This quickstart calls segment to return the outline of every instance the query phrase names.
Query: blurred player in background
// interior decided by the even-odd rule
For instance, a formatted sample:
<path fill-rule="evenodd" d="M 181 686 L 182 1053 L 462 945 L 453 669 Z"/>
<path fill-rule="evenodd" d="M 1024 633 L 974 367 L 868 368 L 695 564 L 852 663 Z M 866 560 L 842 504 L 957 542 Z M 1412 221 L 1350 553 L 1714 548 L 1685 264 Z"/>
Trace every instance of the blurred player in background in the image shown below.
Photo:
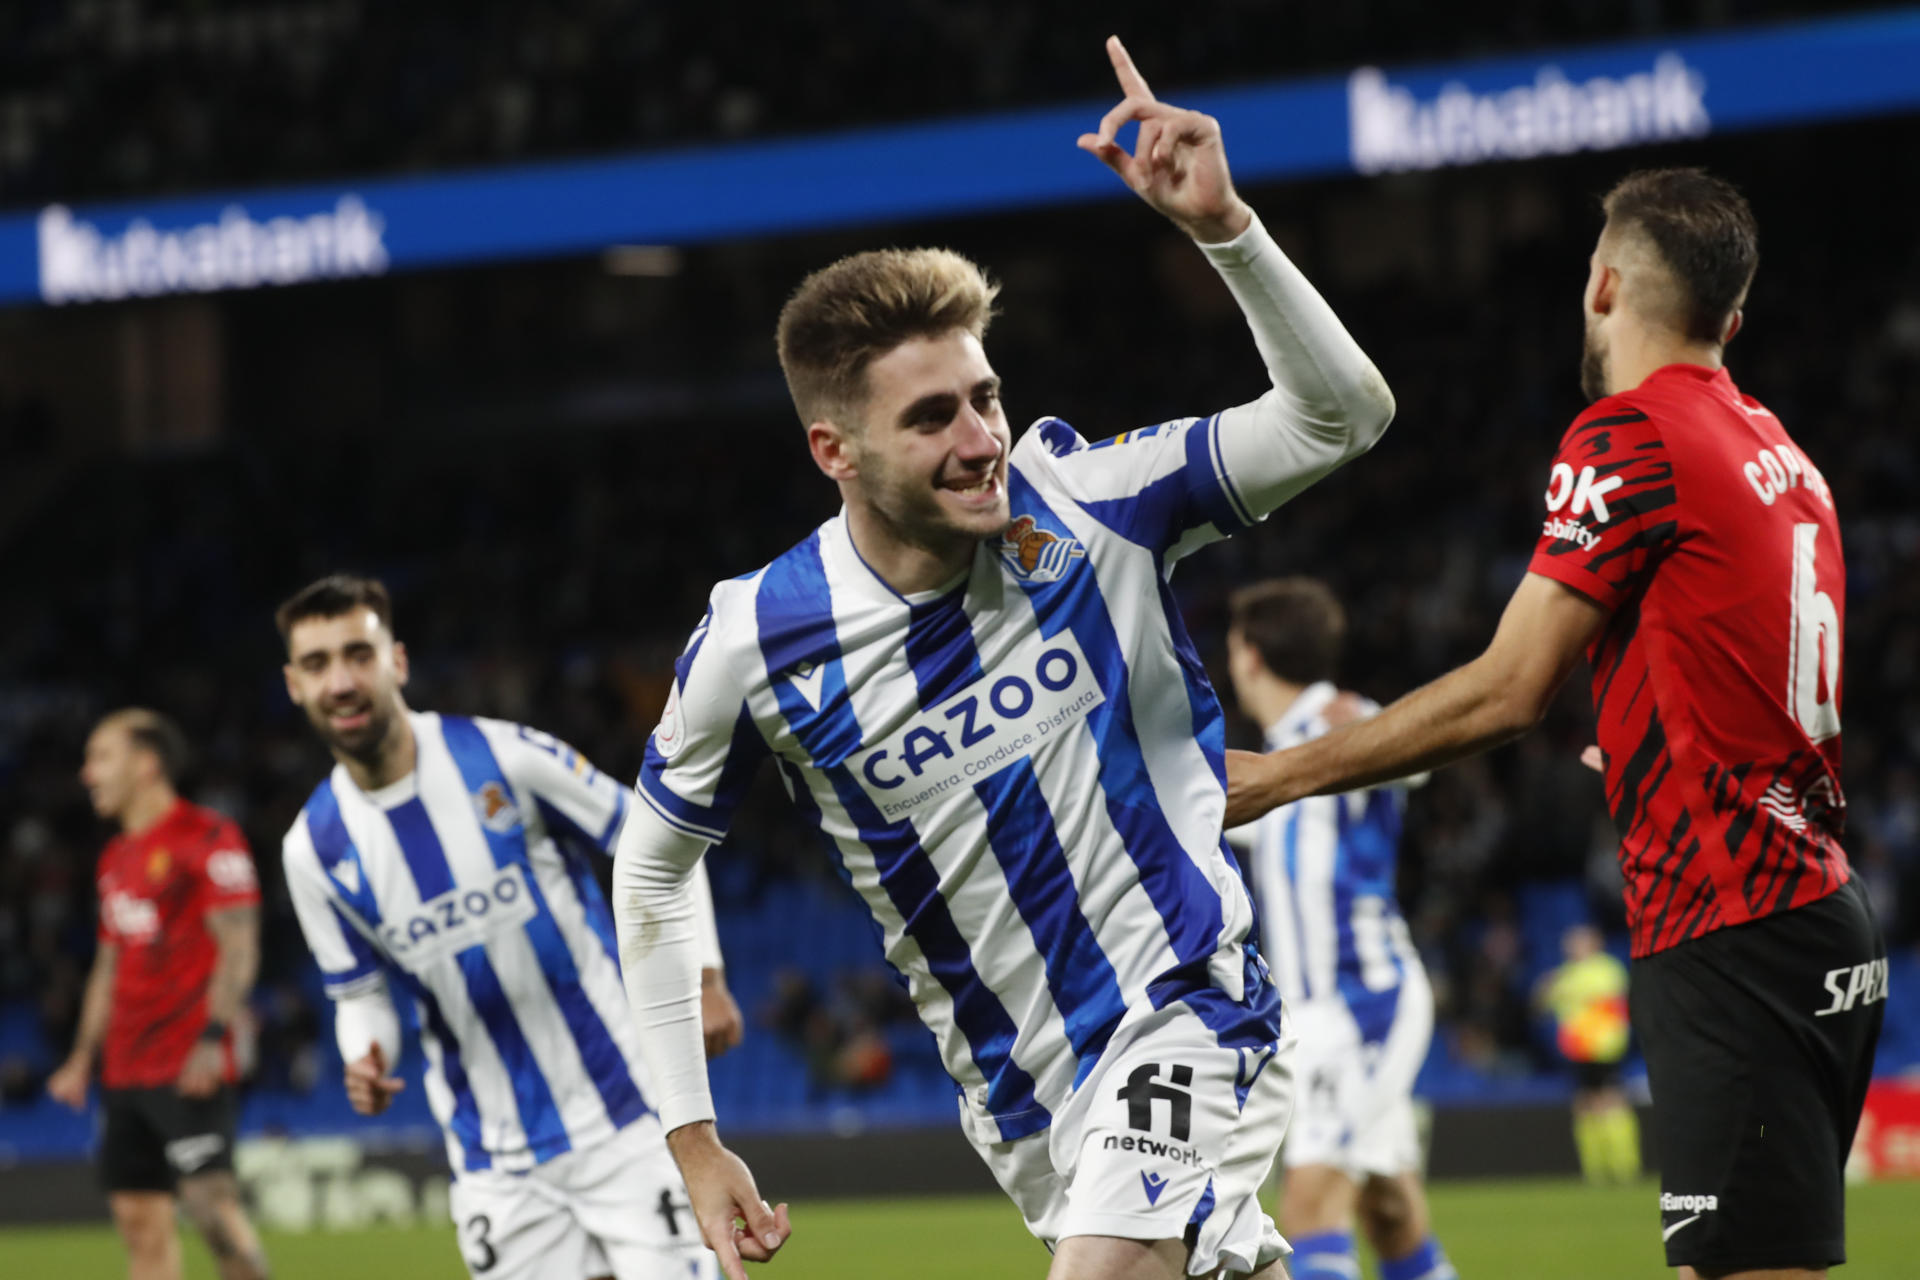
<path fill-rule="evenodd" d="M 1015 446 L 983 339 L 995 292 L 973 263 L 942 249 L 859 254 L 809 276 L 783 310 L 777 343 L 816 466 L 840 487 L 844 510 L 766 568 L 722 584 L 677 666 L 675 691 L 652 739 L 615 869 L 625 962 L 665 1122 L 706 1231 L 730 1275 L 781 1246 L 789 1226 L 717 1137 L 697 1033 L 694 909 L 683 890 L 708 845 L 723 837 L 744 784 L 770 749 L 798 809 L 836 849 L 959 1087 L 962 1126 L 1066 1278 L 1280 1273 L 1284 1244 L 1257 1199 L 1284 1132 L 1292 1091 L 1281 1005 L 1251 947 L 1252 905 L 1223 840 L 1223 715 L 1164 582 L 1182 555 L 1248 526 L 1373 443 L 1391 420 L 1393 400 L 1373 365 L 1232 189 L 1217 122 L 1158 102 L 1115 39 L 1108 48 L 1126 98 L 1081 143 L 1201 246 L 1245 314 L 1273 386 L 1261 399 L 1215 415 L 1147 427 L 1092 445 L 1059 419 L 1042 419 Z M 1132 120 L 1141 124 L 1131 155 L 1113 137 Z"/>
<path fill-rule="evenodd" d="M 1411 1091 L 1431 1040 L 1434 1012 L 1431 988 L 1396 901 L 1394 884 L 1406 795 L 1400 786 L 1384 786 L 1285 805 L 1233 835 L 1251 838 L 1247 867 L 1259 916 L 1262 949 L 1298 1034 L 1296 1107 L 1284 1151 L 1286 1176 L 1279 1223 L 1293 1245 L 1292 1280 L 1350 1280 L 1359 1273 L 1353 1233 L 1356 1216 L 1378 1258 L 1381 1280 L 1455 1280 L 1456 1275 L 1434 1235 L 1420 1174 L 1421 1150 Z M 1262 728 L 1268 749 L 1282 749 L 1379 710 L 1376 705 L 1334 684 L 1346 632 L 1345 610 L 1324 582 L 1290 577 L 1249 585 L 1232 596 L 1227 640 L 1230 677 L 1240 710 Z"/>
<path fill-rule="evenodd" d="M 1631 1182 L 1639 1177 L 1641 1167 L 1639 1130 L 1636 1116 L 1620 1082 L 1621 1066 L 1630 1042 L 1627 967 L 1606 950 L 1600 929 L 1583 923 L 1567 930 L 1562 939 L 1564 962 L 1541 978 L 1535 1002 L 1548 1010 L 1555 1021 L 1557 1047 L 1576 1071 L 1572 1109 L 1577 1151 L 1584 1177 L 1595 1184 Z"/>
<path fill-rule="evenodd" d="M 393 636 L 389 595 L 378 581 L 337 574 L 313 583 L 283 604 L 275 619 L 287 646 L 286 687 L 338 761 L 285 836 L 284 857 L 289 892 L 332 999 L 350 1101 L 361 1114 L 380 1114 L 404 1084 L 389 1073 L 399 1058 L 400 1024 L 387 983 L 394 981 L 419 1010 L 429 1103 L 444 1131 L 454 1180 L 449 1197 L 464 1257 L 474 1276 L 641 1279 L 710 1275 L 713 1269 L 648 1100 L 634 1030 L 621 989 L 613 924 L 593 866 L 611 846 L 628 810 L 625 791 L 569 747 L 538 731 L 505 722 L 411 712 L 401 694 L 409 672 L 406 650 Z M 705 881 L 694 886 L 707 1053 L 721 1052 L 740 1037 L 739 1013 L 724 988 Z"/>
<path fill-rule="evenodd" d="M 1817 1275 L 1845 1260 L 1843 1170 L 1868 1086 L 1887 993 L 1886 949 L 1839 841 L 1844 809 L 1839 774 L 1844 567 L 1833 497 L 1820 473 L 1766 407 L 1737 389 L 1722 363 L 1758 262 L 1756 223 L 1742 195 L 1699 169 L 1634 172 L 1610 191 L 1584 297 L 1583 387 L 1595 403 L 1567 430 L 1548 478 L 1546 519 L 1529 568 L 1484 655 L 1368 718 L 1286 752 L 1231 760 L 1229 820 L 1243 821 L 1299 797 L 1345 791 L 1448 763 L 1512 738 L 1536 724 L 1584 651 L 1588 656 L 1607 793 L 1619 833 L 1634 964 L 1630 1013 L 1648 1062 L 1662 1179 L 1662 1227 L 1669 1264 L 1700 1275 Z"/>
<path fill-rule="evenodd" d="M 186 802 L 177 791 L 188 753 L 184 737 L 171 721 L 151 710 L 130 707 L 103 718 L 88 739 L 81 776 L 96 814 L 121 828 L 98 859 L 97 880 L 100 913 L 97 950 L 71 1055 L 49 1080 L 49 1093 L 76 1110 L 83 1110 L 96 1053 L 100 1055 L 103 1117 L 99 1164 L 114 1220 L 128 1253 L 133 1280 L 172 1280 L 183 1272 L 174 1211 L 181 1206 L 209 1244 L 223 1280 L 251 1280 L 268 1275 L 267 1260 L 241 1202 L 232 1168 L 236 1118 L 234 1025 L 244 1012 L 259 964 L 259 892 L 250 850 L 236 826 L 222 814 Z"/>

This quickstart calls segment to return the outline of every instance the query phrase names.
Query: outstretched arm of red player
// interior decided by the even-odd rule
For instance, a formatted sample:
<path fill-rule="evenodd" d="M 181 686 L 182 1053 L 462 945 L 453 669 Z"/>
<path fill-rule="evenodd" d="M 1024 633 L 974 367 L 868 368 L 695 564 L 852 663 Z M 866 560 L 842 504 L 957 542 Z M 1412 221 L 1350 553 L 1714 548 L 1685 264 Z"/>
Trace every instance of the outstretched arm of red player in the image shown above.
<path fill-rule="evenodd" d="M 1529 573 L 1515 592 L 1485 653 L 1395 702 L 1374 717 L 1354 722 L 1299 746 L 1266 755 L 1229 751 L 1227 827 L 1249 822 L 1275 808 L 1310 795 L 1338 793 L 1430 770 L 1488 749 L 1521 734 L 1539 722 L 1558 689 L 1605 622 L 1609 612 L 1588 597 L 1546 576 Z"/>

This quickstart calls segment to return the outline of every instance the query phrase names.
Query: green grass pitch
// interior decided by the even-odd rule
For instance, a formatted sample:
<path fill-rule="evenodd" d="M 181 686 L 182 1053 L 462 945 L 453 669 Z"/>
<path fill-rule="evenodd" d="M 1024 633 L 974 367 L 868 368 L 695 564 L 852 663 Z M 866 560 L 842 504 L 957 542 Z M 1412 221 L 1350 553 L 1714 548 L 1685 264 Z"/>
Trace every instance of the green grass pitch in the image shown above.
<path fill-rule="evenodd" d="M 1437 1228 L 1464 1280 L 1529 1277 L 1557 1280 L 1606 1280 L 1663 1274 L 1653 1185 L 1593 1191 L 1573 1182 L 1443 1183 L 1432 1190 Z M 1025 1233 L 1010 1206 L 996 1196 L 798 1204 L 793 1211 L 796 1236 L 771 1267 L 750 1269 L 770 1280 L 813 1280 L 905 1276 L 934 1280 L 1044 1276 L 1047 1256 Z M 457 1280 L 464 1275 L 450 1226 L 268 1236 L 276 1280 L 403 1277 L 407 1280 Z M 1836 1273 L 1836 1280 L 1912 1280 L 1920 1271 L 1920 1185 L 1891 1183 L 1853 1187 L 1849 1202 L 1850 1264 Z M 122 1274 L 123 1262 L 110 1228 L 94 1227 L 0 1231 L 0 1275 L 11 1280 L 57 1280 Z M 206 1250 L 195 1239 L 187 1247 L 189 1280 L 212 1280 L 214 1273 Z"/>

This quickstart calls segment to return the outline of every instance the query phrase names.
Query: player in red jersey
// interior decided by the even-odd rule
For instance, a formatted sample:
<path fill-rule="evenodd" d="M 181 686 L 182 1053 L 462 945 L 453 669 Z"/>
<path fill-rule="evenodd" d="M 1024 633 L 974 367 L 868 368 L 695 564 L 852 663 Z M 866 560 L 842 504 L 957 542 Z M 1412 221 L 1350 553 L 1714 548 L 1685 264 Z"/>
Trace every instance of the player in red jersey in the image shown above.
<path fill-rule="evenodd" d="M 258 966 L 258 889 L 249 848 L 231 820 L 182 800 L 176 790 L 186 747 L 178 728 L 155 712 L 135 707 L 106 716 L 89 737 L 81 776 L 96 812 L 121 828 L 100 856 L 97 873 L 100 914 L 98 944 L 73 1052 L 49 1080 L 49 1093 L 77 1110 L 84 1110 L 96 1051 L 100 1052 L 104 1119 L 100 1156 L 102 1177 L 134 1280 L 173 1280 L 181 1275 L 181 1255 L 175 1228 L 175 1196 L 208 1242 L 224 1280 L 257 1280 L 268 1275 L 264 1252 L 242 1206 L 231 1166 L 235 1123 L 233 1023 L 243 1009 Z"/>
<path fill-rule="evenodd" d="M 1446 764 L 1511 738 L 1535 725 L 1583 652 L 1589 655 L 1608 797 L 1619 834 L 1635 960 L 1631 1012 L 1648 1061 L 1662 1169 L 1662 1231 L 1669 1263 L 1689 1276 L 1816 1276 L 1845 1259 L 1842 1173 L 1870 1075 L 1887 989 L 1886 953 L 1838 842 L 1844 806 L 1838 775 L 1844 571 L 1831 491 L 1770 411 L 1737 389 L 1722 364 L 1757 263 L 1757 230 L 1745 201 L 1733 187 L 1697 169 L 1635 172 L 1611 191 L 1586 290 L 1582 386 L 1595 402 L 1567 431 L 1548 477 L 1545 523 L 1530 566 L 1483 655 L 1362 722 L 1268 757 L 1229 753 L 1229 826 L 1303 796 L 1345 791 Z"/>

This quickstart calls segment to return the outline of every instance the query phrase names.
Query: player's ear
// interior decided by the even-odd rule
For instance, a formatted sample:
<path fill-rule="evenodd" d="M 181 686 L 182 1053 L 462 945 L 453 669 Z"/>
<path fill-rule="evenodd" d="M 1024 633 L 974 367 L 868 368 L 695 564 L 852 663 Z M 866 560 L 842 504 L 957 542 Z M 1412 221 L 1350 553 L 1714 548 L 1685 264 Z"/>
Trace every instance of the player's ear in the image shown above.
<path fill-rule="evenodd" d="M 301 704 L 301 699 L 296 681 L 296 668 L 292 662 L 283 663 L 283 675 L 287 692 L 290 702 L 297 706 Z"/>
<path fill-rule="evenodd" d="M 1592 276 L 1588 292 L 1588 308 L 1593 314 L 1605 316 L 1611 313 L 1619 303 L 1622 278 L 1618 269 L 1601 261 L 1596 257 L 1592 269 Z"/>
<path fill-rule="evenodd" d="M 393 662 L 397 676 L 397 685 L 403 687 L 408 683 L 410 668 L 408 656 L 405 643 L 395 640 L 392 646 Z"/>
<path fill-rule="evenodd" d="M 1722 346 L 1730 343 L 1743 326 L 1743 310 L 1736 308 L 1731 314 L 1724 328 L 1720 341 Z"/>
<path fill-rule="evenodd" d="M 823 419 L 812 423 L 806 428 L 810 453 L 822 473 L 836 481 L 849 480 L 857 475 L 852 435 L 847 429 L 832 421 Z"/>

